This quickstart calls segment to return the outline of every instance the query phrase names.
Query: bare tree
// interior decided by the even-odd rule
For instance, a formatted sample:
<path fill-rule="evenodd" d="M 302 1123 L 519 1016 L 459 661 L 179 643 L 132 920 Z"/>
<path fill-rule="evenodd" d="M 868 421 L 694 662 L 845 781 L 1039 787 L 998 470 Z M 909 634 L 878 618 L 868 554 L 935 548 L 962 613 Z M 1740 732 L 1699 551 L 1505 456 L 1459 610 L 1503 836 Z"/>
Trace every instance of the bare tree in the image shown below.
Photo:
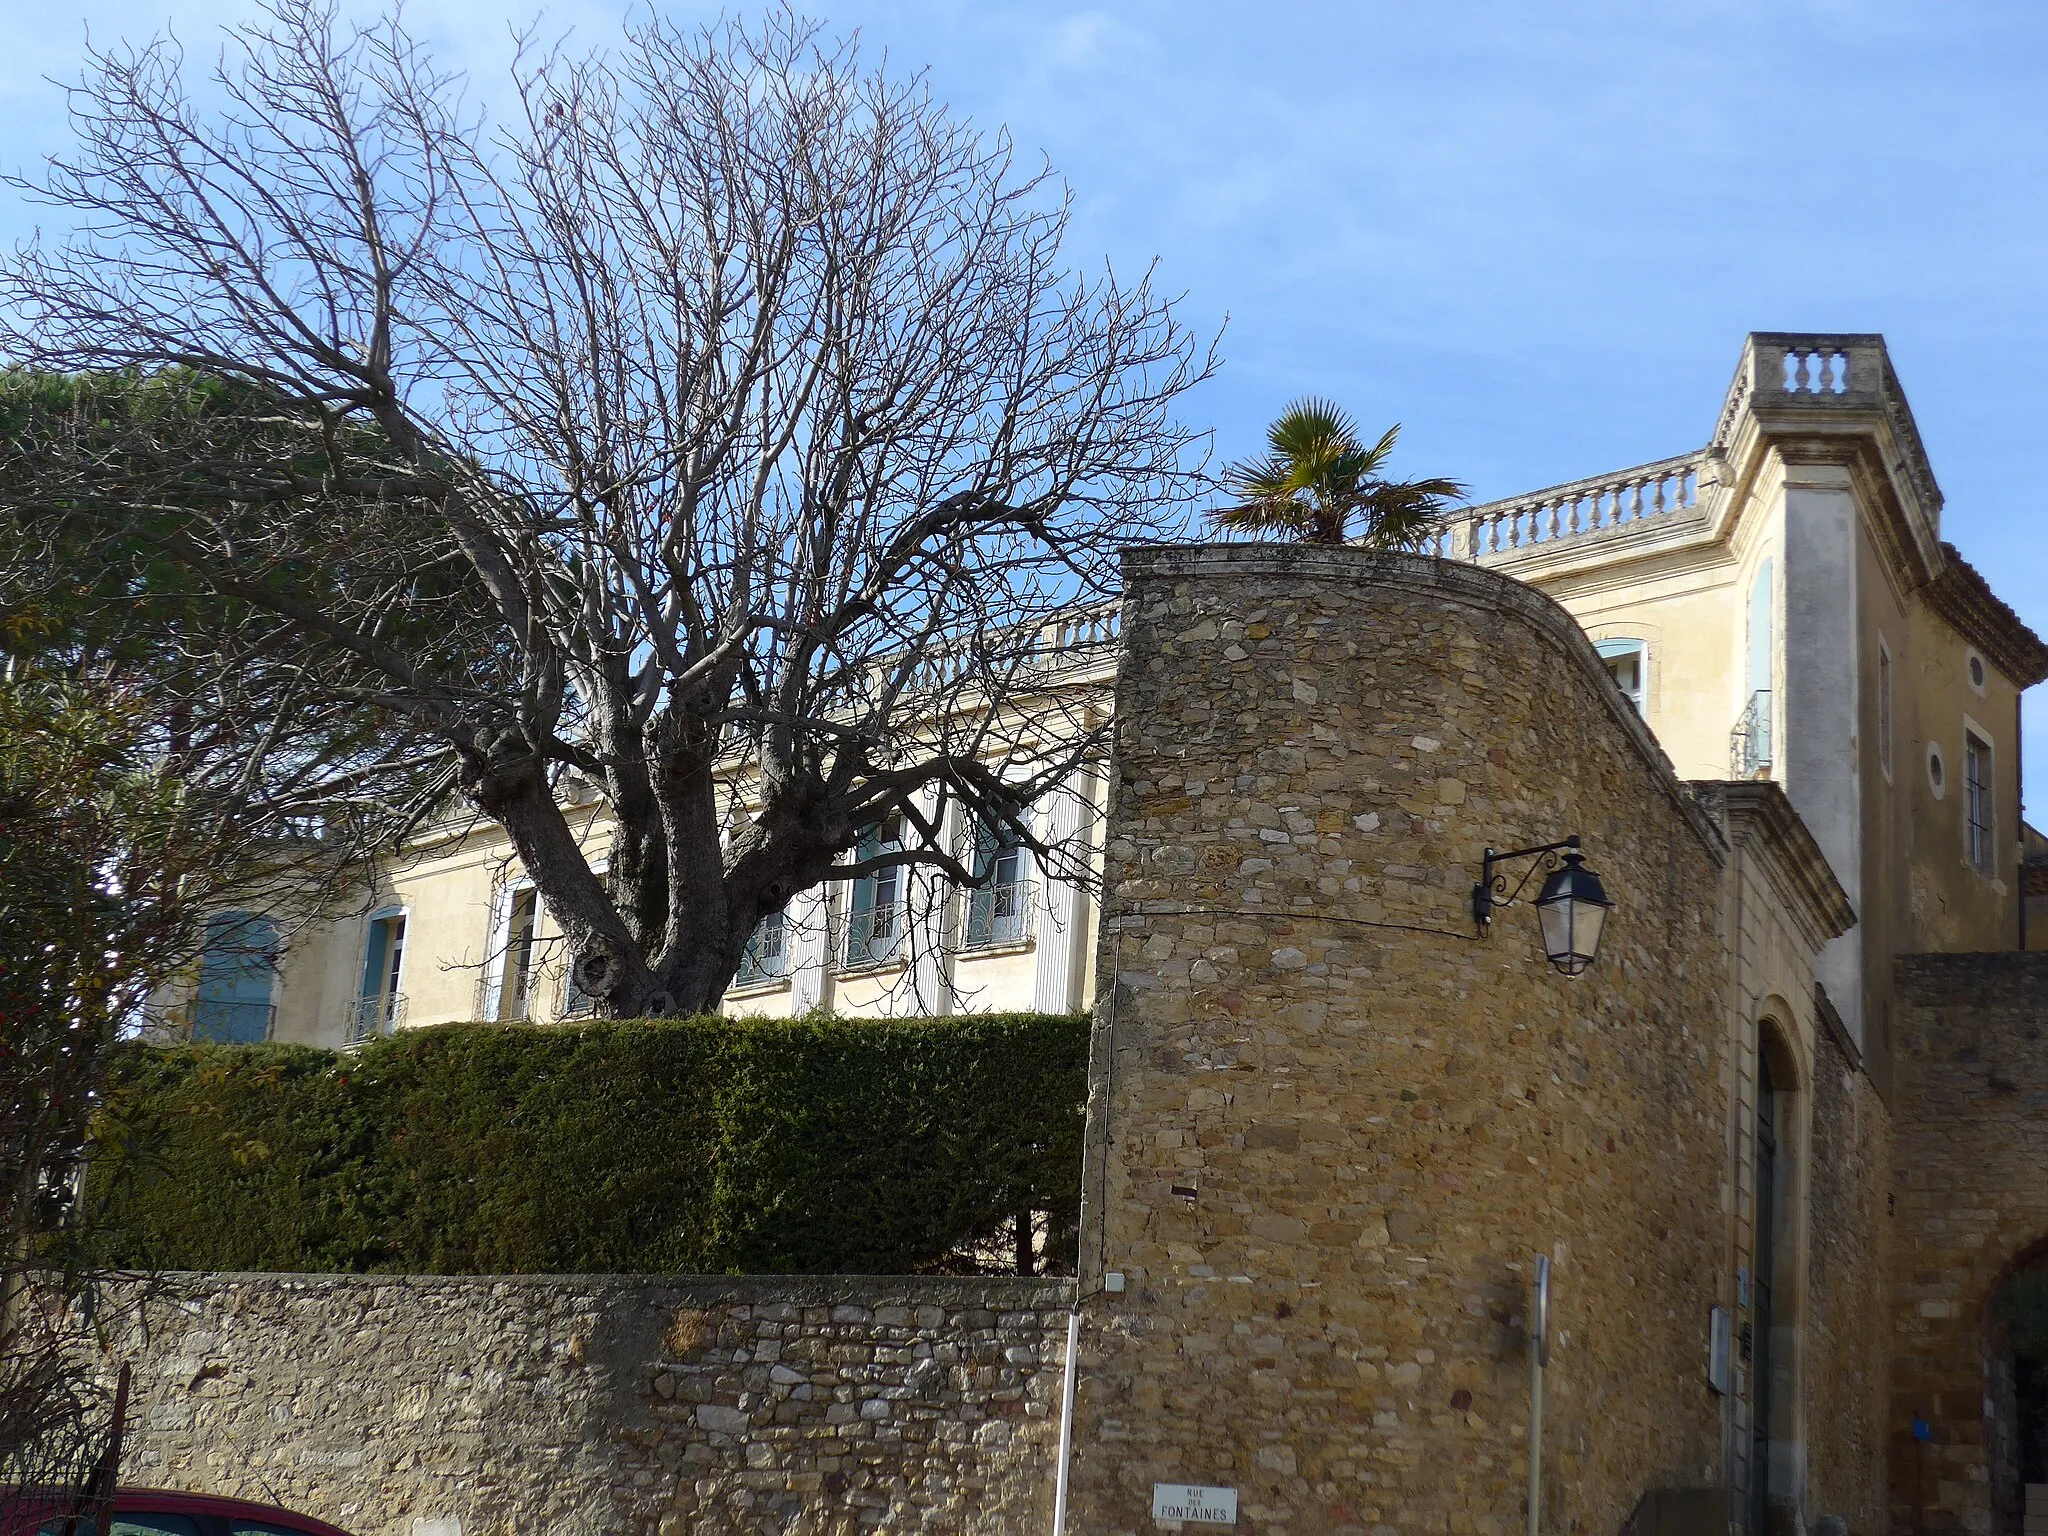
<path fill-rule="evenodd" d="M 184 369 L 255 392 L 288 451 L 124 459 L 123 486 L 175 468 L 179 494 L 36 487 L 35 456 L 1 493 L 36 527 L 62 514 L 143 544 L 213 597 L 263 617 L 272 661 L 306 707 L 367 711 L 382 732 L 351 784 L 431 763 L 472 806 L 502 824 L 574 953 L 576 980 L 613 1015 L 700 1010 L 718 1002 L 758 921 L 807 886 L 905 864 L 965 881 L 960 829 L 971 819 L 1004 828 L 1055 870 L 1080 870 L 1026 812 L 1099 745 L 1053 677 L 1041 640 L 1059 609 L 1113 592 L 1115 545 L 1172 527 L 1201 467 L 1171 407 L 1214 363 L 1152 287 L 1064 266 L 1062 189 L 935 105 L 923 77 L 893 78 L 791 15 L 688 34 L 657 18 L 628 30 L 613 54 L 521 49 L 513 120 L 490 130 L 394 19 L 352 31 L 321 0 L 278 0 L 264 23 L 231 34 L 213 76 L 225 106 L 203 115 L 169 42 L 94 54 L 71 103 L 79 145 L 28 190 L 71 215 L 77 233 L 20 251 L 0 282 L 14 325 L 0 340 L 14 365 L 75 372 Z M 594 783 L 616 818 L 605 871 L 594 870 L 560 801 L 568 772 Z M 842 861 L 884 819 L 905 829 L 898 845 Z M 316 799 L 336 776 L 306 771 L 296 792 Z"/>

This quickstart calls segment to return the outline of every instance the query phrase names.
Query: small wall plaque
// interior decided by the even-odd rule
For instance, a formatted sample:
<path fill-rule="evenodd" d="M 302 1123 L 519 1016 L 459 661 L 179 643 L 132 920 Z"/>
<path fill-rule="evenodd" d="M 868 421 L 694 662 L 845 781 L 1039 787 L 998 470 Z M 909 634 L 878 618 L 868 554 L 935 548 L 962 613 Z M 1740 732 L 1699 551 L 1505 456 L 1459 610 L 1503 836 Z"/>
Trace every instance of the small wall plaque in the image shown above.
<path fill-rule="evenodd" d="M 1719 1394 L 1726 1395 L 1730 1392 L 1730 1315 L 1724 1308 L 1716 1307 L 1710 1310 L 1710 1328 L 1708 1378 L 1710 1387 Z"/>
<path fill-rule="evenodd" d="M 1232 1526 L 1236 1524 L 1238 1496 L 1234 1488 L 1158 1483 L 1153 1488 L 1153 1518 L 1158 1522 L 1194 1523 Z"/>

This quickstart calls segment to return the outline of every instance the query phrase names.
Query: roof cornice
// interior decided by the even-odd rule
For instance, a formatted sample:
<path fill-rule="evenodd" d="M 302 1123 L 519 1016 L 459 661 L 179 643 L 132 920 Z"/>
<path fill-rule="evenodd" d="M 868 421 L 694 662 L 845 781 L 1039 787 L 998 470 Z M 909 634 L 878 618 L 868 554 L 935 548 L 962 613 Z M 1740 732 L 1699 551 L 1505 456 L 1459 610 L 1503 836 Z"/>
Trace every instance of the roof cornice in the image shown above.
<path fill-rule="evenodd" d="M 2022 690 L 2048 679 L 2048 644 L 1993 592 L 1981 574 L 1960 555 L 1953 545 L 1944 542 L 1940 547 L 1945 564 L 1924 590 L 1930 605 Z"/>
<path fill-rule="evenodd" d="M 1694 796 L 1719 824 L 1731 847 L 1757 859 L 1769 884 L 1815 952 L 1858 922 L 1854 906 L 1822 850 L 1782 789 L 1775 781 L 1692 781 Z"/>

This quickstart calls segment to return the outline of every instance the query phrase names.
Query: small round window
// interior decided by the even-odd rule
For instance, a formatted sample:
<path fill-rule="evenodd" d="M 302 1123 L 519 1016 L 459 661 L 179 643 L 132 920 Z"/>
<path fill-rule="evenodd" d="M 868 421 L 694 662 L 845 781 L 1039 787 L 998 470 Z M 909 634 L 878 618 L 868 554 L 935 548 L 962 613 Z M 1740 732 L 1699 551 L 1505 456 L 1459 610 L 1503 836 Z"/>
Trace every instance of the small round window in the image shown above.
<path fill-rule="evenodd" d="M 1984 692 L 1986 685 L 1986 670 L 1983 658 L 1972 651 L 1967 657 L 1967 670 L 1970 684 L 1973 689 L 1980 693 Z"/>
<path fill-rule="evenodd" d="M 1940 749 L 1937 744 L 1930 743 L 1927 750 L 1927 773 L 1931 789 L 1936 799 L 1941 799 L 1945 793 L 1945 767 Z"/>

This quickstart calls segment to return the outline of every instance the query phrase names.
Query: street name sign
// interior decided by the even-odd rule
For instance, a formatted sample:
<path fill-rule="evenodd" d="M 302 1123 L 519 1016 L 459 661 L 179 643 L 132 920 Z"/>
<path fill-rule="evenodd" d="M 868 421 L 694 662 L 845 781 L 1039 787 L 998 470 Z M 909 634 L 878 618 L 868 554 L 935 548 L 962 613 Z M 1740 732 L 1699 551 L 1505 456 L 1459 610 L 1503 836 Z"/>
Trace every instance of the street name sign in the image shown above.
<path fill-rule="evenodd" d="M 1237 1518 L 1237 1492 L 1234 1488 L 1158 1483 L 1153 1488 L 1153 1517 L 1157 1522 L 1200 1523 L 1234 1526 Z"/>

